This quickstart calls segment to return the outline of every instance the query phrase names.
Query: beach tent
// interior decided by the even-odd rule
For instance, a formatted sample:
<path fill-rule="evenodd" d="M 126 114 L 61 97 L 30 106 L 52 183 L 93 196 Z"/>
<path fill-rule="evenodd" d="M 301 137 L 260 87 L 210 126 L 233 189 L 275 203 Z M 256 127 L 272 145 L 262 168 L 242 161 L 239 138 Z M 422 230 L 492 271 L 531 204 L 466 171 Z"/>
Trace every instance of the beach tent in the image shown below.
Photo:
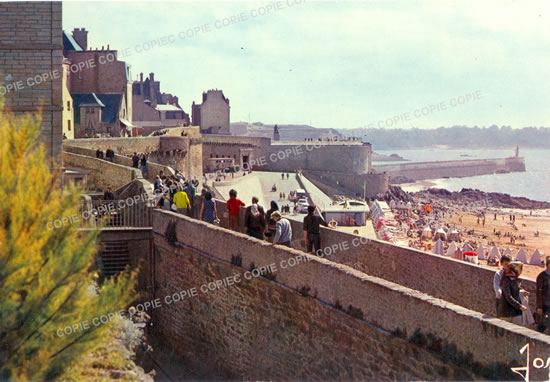
<path fill-rule="evenodd" d="M 458 230 L 454 229 L 450 230 L 450 233 L 448 233 L 448 240 L 458 240 L 459 238 L 459 234 Z"/>
<path fill-rule="evenodd" d="M 465 243 L 462 248 L 462 251 L 465 252 L 472 252 L 473 250 L 473 248 L 467 243 Z"/>
<path fill-rule="evenodd" d="M 443 255 L 444 253 L 443 243 L 441 239 L 438 239 L 435 244 L 433 249 L 433 253 L 436 254 Z"/>
<path fill-rule="evenodd" d="M 410 210 L 412 209 L 412 205 L 410 201 L 406 203 L 406 207 L 409 211 Z"/>
<path fill-rule="evenodd" d="M 488 261 L 498 259 L 500 262 L 501 255 L 499 250 L 498 247 L 494 246 L 489 250 L 488 258 L 487 259 Z"/>
<path fill-rule="evenodd" d="M 481 260 L 486 260 L 485 251 L 485 249 L 481 243 L 480 243 L 477 248 L 476 252 L 478 255 L 478 259 Z"/>
<path fill-rule="evenodd" d="M 394 200 L 392 199 L 389 203 L 389 207 L 392 209 L 395 209 L 396 208 L 396 204 Z"/>
<path fill-rule="evenodd" d="M 464 260 L 464 256 L 462 251 L 458 246 L 457 249 L 452 257 L 453 258 L 459 260 Z"/>
<path fill-rule="evenodd" d="M 476 264 L 478 264 L 478 257 L 476 252 L 472 251 L 465 251 L 467 252 L 463 252 L 464 258 L 465 261 L 470 262 Z"/>
<path fill-rule="evenodd" d="M 517 261 L 519 261 L 525 264 L 529 263 L 528 262 L 527 255 L 524 249 L 522 248 L 520 248 L 520 249 L 516 255 L 515 257 Z"/>
<path fill-rule="evenodd" d="M 397 208 L 400 209 L 405 209 L 405 205 L 403 201 L 399 201 L 397 205 Z"/>
<path fill-rule="evenodd" d="M 514 257 L 512 251 L 509 247 L 505 249 L 503 255 L 507 255 L 511 257 L 513 261 Z"/>
<path fill-rule="evenodd" d="M 536 249 L 531 256 L 530 261 L 529 259 L 529 264 L 534 265 L 543 265 L 542 258 L 542 253 L 537 249 Z"/>
<path fill-rule="evenodd" d="M 427 239 L 433 238 L 432 237 L 432 233 L 431 228 L 427 225 L 426 225 L 422 232 L 422 238 Z"/>
<path fill-rule="evenodd" d="M 451 242 L 447 251 L 446 256 L 450 257 L 454 257 L 456 252 L 458 249 L 457 244 L 456 246 L 455 242 Z"/>
<path fill-rule="evenodd" d="M 434 240 L 440 240 L 438 239 L 445 241 L 447 240 L 447 236 L 445 232 L 442 228 L 438 228 L 435 232 L 434 236 Z"/>

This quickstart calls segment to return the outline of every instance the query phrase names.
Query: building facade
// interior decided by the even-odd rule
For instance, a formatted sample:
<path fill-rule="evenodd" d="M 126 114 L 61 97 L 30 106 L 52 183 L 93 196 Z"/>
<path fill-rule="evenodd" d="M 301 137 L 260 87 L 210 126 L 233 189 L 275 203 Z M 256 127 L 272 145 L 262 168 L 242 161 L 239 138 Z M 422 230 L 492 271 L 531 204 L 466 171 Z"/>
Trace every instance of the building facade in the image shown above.
<path fill-rule="evenodd" d="M 196 126 L 200 126 L 201 133 L 206 134 L 213 134 L 230 135 L 230 112 L 229 99 L 225 97 L 222 90 L 214 89 L 203 93 L 202 104 L 192 104 L 192 124 Z"/>
<path fill-rule="evenodd" d="M 41 121 L 41 132 L 40 141 L 45 145 L 47 152 L 55 162 L 59 164 L 62 142 L 62 83 L 63 71 L 62 67 L 63 53 L 61 16 L 62 18 L 62 2 L 5 2 L 0 4 L 0 95 L 4 100 L 4 108 L 13 112 L 17 115 L 26 114 L 40 115 Z"/>
<path fill-rule="evenodd" d="M 74 104 L 73 99 L 70 93 L 70 61 L 64 58 L 63 63 L 62 92 L 62 121 L 63 139 L 75 139 L 74 128 L 74 110 L 73 112 Z"/>
<path fill-rule="evenodd" d="M 70 93 L 74 101 L 74 137 L 79 138 L 103 136 L 132 136 L 134 126 L 132 122 L 132 96 L 129 64 L 117 59 L 118 51 L 103 47 L 94 50 L 88 47 L 88 32 L 83 28 L 75 28 L 71 34 L 63 32 L 63 53 L 69 63 Z M 86 105 L 93 104 L 93 108 L 101 107 L 102 113 L 90 113 L 89 106 L 84 106 L 87 110 L 81 111 L 80 107 L 82 103 Z M 101 114 L 101 118 L 97 121 L 97 114 Z M 83 116 L 92 118 L 81 118 Z"/>
<path fill-rule="evenodd" d="M 134 81 L 132 87 L 132 122 L 137 128 L 139 135 L 148 135 L 154 131 L 165 128 L 184 126 L 189 126 L 189 115 L 179 106 L 178 97 L 168 93 L 161 93 L 160 88 L 160 81 L 155 81 L 154 73 L 150 73 L 148 78 L 144 80 L 141 72 L 139 81 Z"/>

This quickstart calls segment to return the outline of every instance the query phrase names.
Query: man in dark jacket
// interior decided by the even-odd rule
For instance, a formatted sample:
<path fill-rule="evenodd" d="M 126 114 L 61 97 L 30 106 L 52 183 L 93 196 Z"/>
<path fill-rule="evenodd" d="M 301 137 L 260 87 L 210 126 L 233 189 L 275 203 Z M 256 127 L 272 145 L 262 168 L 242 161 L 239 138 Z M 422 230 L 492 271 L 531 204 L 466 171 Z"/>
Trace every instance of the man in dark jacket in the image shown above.
<path fill-rule="evenodd" d="M 258 205 L 258 201 L 259 201 L 257 197 L 253 197 L 251 206 L 247 207 L 245 214 L 245 225 L 247 234 L 251 236 L 259 239 L 263 239 L 263 234 L 266 226 L 265 213 L 262 206 Z"/>
<path fill-rule="evenodd" d="M 312 252 L 321 255 L 316 251 L 319 251 L 321 245 L 320 228 L 320 224 L 326 227 L 330 227 L 329 226 L 322 217 L 314 215 L 315 209 L 316 209 L 315 205 L 308 205 L 308 213 L 303 222 L 304 238 L 306 240 L 307 250 L 308 254 Z"/>
<path fill-rule="evenodd" d="M 545 258 L 546 270 L 542 272 L 537 276 L 536 283 L 536 296 L 537 330 L 542 333 L 550 326 L 549 318 L 550 314 L 550 255 Z"/>
<path fill-rule="evenodd" d="M 518 325 L 522 325 L 522 312 L 527 310 L 526 306 L 522 305 L 520 294 L 522 291 L 519 276 L 521 275 L 523 264 L 520 262 L 511 262 L 504 274 L 503 278 L 501 282 L 502 294 L 501 300 L 499 306 L 499 318 Z"/>

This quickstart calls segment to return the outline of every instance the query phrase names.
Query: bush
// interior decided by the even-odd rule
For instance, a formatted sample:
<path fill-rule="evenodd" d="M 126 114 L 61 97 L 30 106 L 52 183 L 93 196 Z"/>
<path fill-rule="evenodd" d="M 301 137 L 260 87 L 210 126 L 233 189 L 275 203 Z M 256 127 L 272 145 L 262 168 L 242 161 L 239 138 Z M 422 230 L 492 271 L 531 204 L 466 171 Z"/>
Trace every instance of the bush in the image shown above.
<path fill-rule="evenodd" d="M 105 281 L 96 294 L 89 292 L 95 276 L 90 270 L 95 261 L 98 230 L 79 230 L 82 221 L 78 200 L 80 191 L 72 187 L 61 191 L 59 172 L 51 173 L 49 160 L 42 145 L 38 144 L 40 121 L 29 116 L 17 118 L 5 112 L 0 112 L 0 291 L 0 379 L 27 380 L 52 379 L 61 375 L 72 363 L 100 345 L 111 324 L 91 325 L 92 319 L 116 312 L 124 308 L 134 296 L 134 284 L 136 273 L 126 273 Z M 51 222 L 70 216 L 78 216 L 80 221 L 55 228 Z M 65 334 L 62 329 L 77 325 L 73 333 Z M 89 330 L 77 326 L 86 320 L 89 324 Z"/>

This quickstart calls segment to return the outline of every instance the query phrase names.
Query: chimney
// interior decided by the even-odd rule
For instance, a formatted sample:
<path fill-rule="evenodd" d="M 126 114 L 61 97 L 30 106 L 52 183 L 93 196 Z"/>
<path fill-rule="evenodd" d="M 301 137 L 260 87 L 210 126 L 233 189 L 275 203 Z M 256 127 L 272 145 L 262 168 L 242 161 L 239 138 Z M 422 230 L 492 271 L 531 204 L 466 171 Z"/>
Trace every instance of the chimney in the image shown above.
<path fill-rule="evenodd" d="M 143 73 L 140 73 L 140 82 L 143 82 Z"/>
<path fill-rule="evenodd" d="M 150 81 L 153 82 L 154 82 L 154 74 L 152 71 L 149 75 Z"/>
<path fill-rule="evenodd" d="M 84 51 L 87 50 L 87 37 L 88 31 L 85 30 L 85 28 L 75 28 L 72 33 L 72 35 L 75 40 L 80 46 Z"/>

